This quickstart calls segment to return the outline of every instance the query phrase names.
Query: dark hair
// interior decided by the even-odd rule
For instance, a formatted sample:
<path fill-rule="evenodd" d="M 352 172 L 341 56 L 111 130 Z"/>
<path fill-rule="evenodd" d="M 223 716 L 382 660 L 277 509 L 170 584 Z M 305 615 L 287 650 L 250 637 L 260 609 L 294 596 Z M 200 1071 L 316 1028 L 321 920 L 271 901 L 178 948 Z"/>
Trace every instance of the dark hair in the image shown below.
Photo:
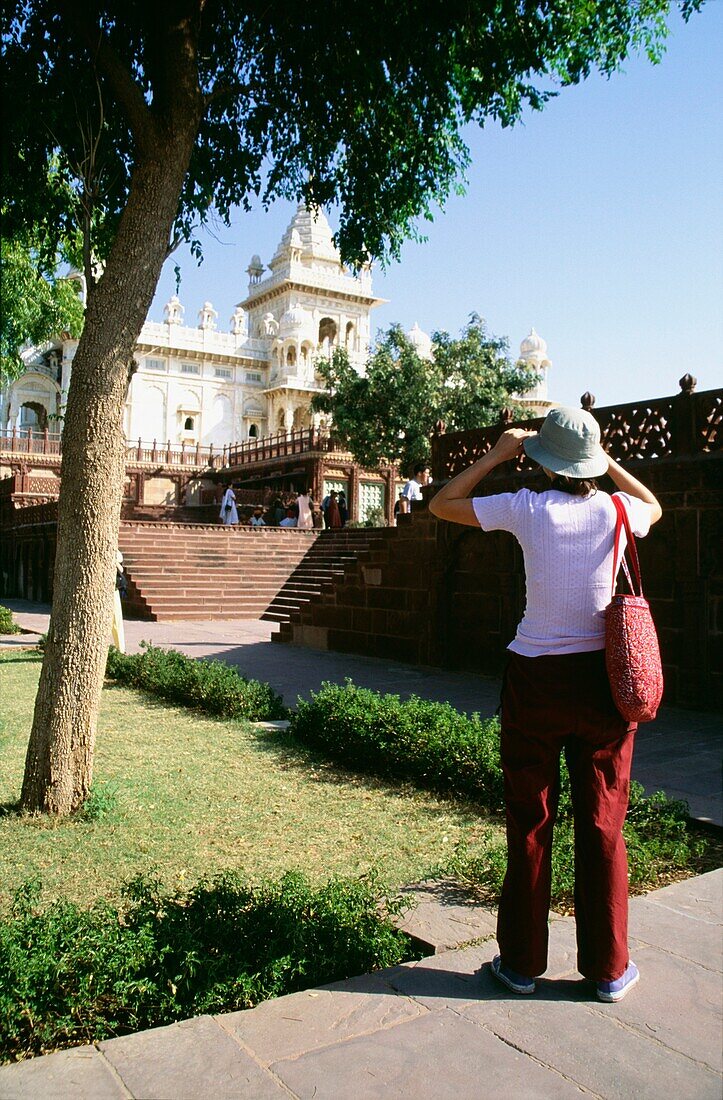
<path fill-rule="evenodd" d="M 419 473 L 421 473 L 430 468 L 429 463 L 419 463 L 414 466 L 413 472 L 413 476 Z"/>
<path fill-rule="evenodd" d="M 556 474 L 551 483 L 551 488 L 567 493 L 573 496 L 585 496 L 598 491 L 598 486 L 595 479 L 587 478 L 577 478 L 564 475 Z"/>

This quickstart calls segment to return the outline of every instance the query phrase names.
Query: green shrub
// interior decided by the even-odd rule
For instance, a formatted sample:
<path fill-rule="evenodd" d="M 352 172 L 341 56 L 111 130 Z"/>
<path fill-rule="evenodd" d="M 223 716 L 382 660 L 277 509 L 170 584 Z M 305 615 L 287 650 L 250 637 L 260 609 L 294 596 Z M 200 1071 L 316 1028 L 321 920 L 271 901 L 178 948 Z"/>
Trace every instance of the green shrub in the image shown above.
<path fill-rule="evenodd" d="M 262 1000 L 398 963 L 412 956 L 408 939 L 379 911 L 399 912 L 400 900 L 388 898 L 373 877 L 357 880 L 335 879 L 316 889 L 302 876 L 291 872 L 279 880 L 252 887 L 231 874 L 200 883 L 187 892 L 163 893 L 156 882 L 141 878 L 126 886 L 124 905 L 117 909 L 102 900 L 86 911 L 67 901 L 58 901 L 43 910 L 38 907 L 39 884 L 27 884 L 17 892 L 12 913 L 0 925 L 0 1055 L 11 1060 L 155 1026 L 207 1012 L 214 1013 L 251 1007 Z"/>
<path fill-rule="evenodd" d="M 21 628 L 14 622 L 11 610 L 3 605 L 0 605 L 0 635 L 9 635 L 21 633 Z"/>
<path fill-rule="evenodd" d="M 110 647 L 105 674 L 109 678 L 159 696 L 171 702 L 193 707 L 213 715 L 256 721 L 283 718 L 286 714 L 282 699 L 268 684 L 244 678 L 232 667 L 221 661 L 196 660 L 171 649 L 165 650 L 142 642 L 143 651 L 135 655 L 126 655 Z"/>
<path fill-rule="evenodd" d="M 319 692 L 312 693 L 309 701 L 300 700 L 296 713 L 291 716 L 290 736 L 353 768 L 378 775 L 405 779 L 435 790 L 469 797 L 489 808 L 500 809 L 503 791 L 499 754 L 498 723 L 495 719 L 484 721 L 477 715 L 467 716 L 455 710 L 451 705 L 426 701 L 415 697 L 403 701 L 396 695 L 384 695 L 358 687 L 347 681 L 344 687 L 325 683 Z"/>
<path fill-rule="evenodd" d="M 78 815 L 79 819 L 88 822 L 104 821 L 116 816 L 118 808 L 118 783 L 110 780 L 97 784 L 93 784 L 87 797 Z"/>
<path fill-rule="evenodd" d="M 629 809 L 623 829 L 628 855 L 628 874 L 630 887 L 637 893 L 658 887 L 677 874 L 696 871 L 706 848 L 706 842 L 689 831 L 687 825 L 689 818 L 686 804 L 669 798 L 661 791 L 646 797 L 641 784 L 632 782 Z M 506 868 L 506 841 L 493 838 L 484 844 L 481 851 L 471 857 L 465 845 L 460 845 L 445 870 L 467 882 L 489 901 L 498 902 Z M 554 830 L 552 852 L 552 906 L 559 910 L 572 910 L 574 899 L 574 828 L 570 800 L 565 796 L 570 787 L 564 762 L 562 768 L 563 787 L 557 823 Z"/>
<path fill-rule="evenodd" d="M 297 714 L 292 716 L 289 733 L 300 741 L 361 772 L 401 778 L 439 791 L 465 795 L 495 813 L 504 813 L 504 795 L 499 753 L 499 721 L 464 716 L 447 704 L 428 703 L 413 697 L 407 701 L 359 688 L 347 681 L 344 687 L 327 684 L 307 702 L 300 701 Z M 658 886 L 672 874 L 697 870 L 707 843 L 689 832 L 687 804 L 670 799 L 661 792 L 646 797 L 641 785 L 633 781 L 624 833 L 628 849 L 630 886 L 640 891 Z M 553 904 L 560 909 L 572 906 L 574 886 L 574 833 L 569 778 L 563 758 L 558 818 L 553 841 Z M 468 881 L 494 902 L 499 898 L 506 866 L 506 842 L 492 837 L 472 858 L 462 845 L 443 870 Z"/>

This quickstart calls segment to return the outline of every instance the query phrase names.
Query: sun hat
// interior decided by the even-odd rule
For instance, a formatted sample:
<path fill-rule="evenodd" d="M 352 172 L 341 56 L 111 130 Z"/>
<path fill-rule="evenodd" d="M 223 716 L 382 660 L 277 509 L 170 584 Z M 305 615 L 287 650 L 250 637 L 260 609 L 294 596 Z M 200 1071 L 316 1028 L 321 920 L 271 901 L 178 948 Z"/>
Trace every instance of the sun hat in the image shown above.
<path fill-rule="evenodd" d="M 568 407 L 556 407 L 548 413 L 537 435 L 524 440 L 524 450 L 529 457 L 554 473 L 577 478 L 592 478 L 603 475 L 608 469 L 608 459 L 600 444 L 600 428 L 594 417 L 586 410 Z"/>

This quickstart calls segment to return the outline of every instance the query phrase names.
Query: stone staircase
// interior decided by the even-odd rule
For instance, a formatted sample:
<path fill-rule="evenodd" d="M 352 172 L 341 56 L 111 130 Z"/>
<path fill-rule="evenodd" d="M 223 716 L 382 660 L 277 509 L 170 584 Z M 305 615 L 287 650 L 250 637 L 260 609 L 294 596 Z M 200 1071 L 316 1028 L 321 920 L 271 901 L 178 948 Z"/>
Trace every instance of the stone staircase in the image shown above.
<path fill-rule="evenodd" d="M 343 574 L 346 567 L 368 550 L 369 532 L 365 529 L 320 532 L 273 528 L 256 529 L 197 524 L 139 521 L 122 521 L 119 536 L 128 582 L 128 599 L 123 603 L 126 616 L 160 621 L 183 620 L 250 619 L 258 618 L 283 623 Z"/>
<path fill-rule="evenodd" d="M 427 643 L 427 624 L 434 605 L 434 587 L 437 577 L 436 523 L 426 509 L 417 509 L 410 515 L 400 516 L 397 528 L 373 529 L 365 554 L 358 556 L 332 584 L 325 585 L 319 594 L 293 613 L 272 640 L 279 642 L 425 664 L 431 663 Z"/>

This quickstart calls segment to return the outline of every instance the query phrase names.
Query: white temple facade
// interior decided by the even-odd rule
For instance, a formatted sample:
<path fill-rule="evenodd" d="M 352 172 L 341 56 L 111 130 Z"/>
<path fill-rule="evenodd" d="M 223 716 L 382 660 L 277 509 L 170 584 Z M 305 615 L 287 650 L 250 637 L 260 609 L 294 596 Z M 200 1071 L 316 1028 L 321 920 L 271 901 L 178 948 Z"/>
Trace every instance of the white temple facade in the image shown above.
<path fill-rule="evenodd" d="M 144 323 L 134 353 L 139 366 L 130 384 L 124 416 L 125 437 L 130 441 L 183 443 L 219 446 L 320 424 L 321 417 L 311 412 L 311 397 L 323 388 L 315 364 L 320 355 L 330 356 L 335 348 L 345 348 L 355 368 L 363 373 L 371 341 L 371 311 L 384 300 L 373 296 L 370 267 L 365 267 L 356 276 L 345 269 L 332 239 L 332 230 L 323 212 L 314 213 L 300 203 L 267 269 L 256 254 L 248 265 L 248 290 L 233 312 L 226 331 L 219 328 L 217 312 L 208 300 L 199 311 L 195 325 L 187 323 L 183 306 L 175 295 L 165 306 L 163 321 Z M 27 371 L 0 393 L 0 428 L 60 430 L 77 341 L 62 336 L 42 348 L 32 348 L 26 355 Z M 534 395 L 526 395 L 525 404 L 550 407 L 546 393 L 547 355 L 545 342 L 533 331 L 521 346 L 521 357 L 539 368 L 542 379 Z M 423 359 L 433 357 L 432 340 L 415 324 L 407 335 Z M 73 273 L 82 294 L 85 290 L 83 276 Z"/>

